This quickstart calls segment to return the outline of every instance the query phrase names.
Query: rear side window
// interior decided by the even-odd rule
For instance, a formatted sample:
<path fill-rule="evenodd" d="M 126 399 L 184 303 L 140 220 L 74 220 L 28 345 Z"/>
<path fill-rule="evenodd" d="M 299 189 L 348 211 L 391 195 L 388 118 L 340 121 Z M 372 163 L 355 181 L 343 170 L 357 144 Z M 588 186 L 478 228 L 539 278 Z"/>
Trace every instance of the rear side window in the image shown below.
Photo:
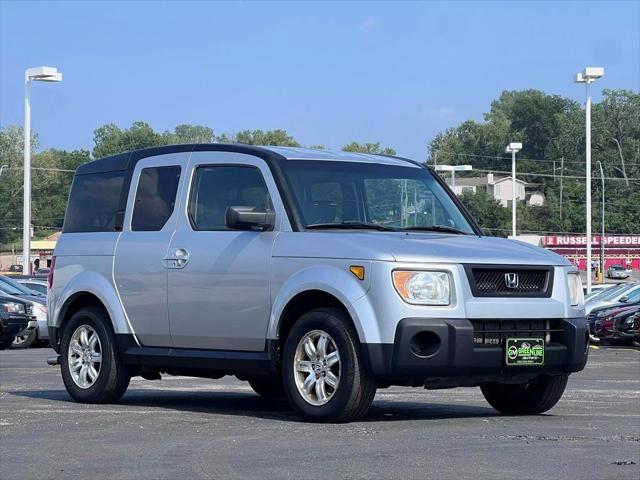
<path fill-rule="evenodd" d="M 197 168 L 194 178 L 189 201 L 189 216 L 194 230 L 227 230 L 225 219 L 227 208 L 233 206 L 243 206 L 254 207 L 261 210 L 268 210 L 272 208 L 268 190 L 261 173 L 257 168 L 249 166 L 207 166 Z"/>
<path fill-rule="evenodd" d="M 63 231 L 67 233 L 82 232 L 100 232 L 115 231 L 115 221 L 120 202 L 125 175 L 125 170 L 74 176 L 65 217 Z"/>
<path fill-rule="evenodd" d="M 160 231 L 173 213 L 181 170 L 180 166 L 164 166 L 158 167 L 145 168 L 141 172 L 137 188 L 131 226 L 132 231 Z"/>

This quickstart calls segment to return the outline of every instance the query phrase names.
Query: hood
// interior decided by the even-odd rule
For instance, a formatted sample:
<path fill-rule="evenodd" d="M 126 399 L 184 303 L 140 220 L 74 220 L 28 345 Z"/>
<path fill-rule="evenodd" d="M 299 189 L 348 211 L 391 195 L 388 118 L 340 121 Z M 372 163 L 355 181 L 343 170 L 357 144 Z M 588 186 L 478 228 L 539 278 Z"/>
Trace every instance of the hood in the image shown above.
<path fill-rule="evenodd" d="M 571 265 L 564 257 L 538 247 L 518 241 L 494 237 L 480 237 L 473 235 L 463 235 L 415 232 L 388 232 L 328 231 L 285 232 L 279 235 L 274 251 L 274 256 L 292 257 L 349 258 L 355 259 L 426 263 L 462 263 L 548 265 L 567 266 Z"/>
<path fill-rule="evenodd" d="M 46 305 L 46 297 L 41 296 L 22 294 L 18 294 L 20 295 L 14 295 L 14 297 L 18 298 L 25 302 L 32 303 L 36 303 L 42 305 Z"/>

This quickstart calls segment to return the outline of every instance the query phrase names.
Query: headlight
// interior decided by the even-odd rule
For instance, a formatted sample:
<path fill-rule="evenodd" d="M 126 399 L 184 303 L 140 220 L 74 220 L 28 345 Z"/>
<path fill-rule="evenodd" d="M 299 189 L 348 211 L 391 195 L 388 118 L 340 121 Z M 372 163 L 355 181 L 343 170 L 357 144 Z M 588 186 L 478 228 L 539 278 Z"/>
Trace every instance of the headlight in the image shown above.
<path fill-rule="evenodd" d="M 3 309 L 9 313 L 20 314 L 24 314 L 25 312 L 25 307 L 23 304 L 8 302 L 6 303 L 0 304 L 0 307 L 4 307 Z"/>
<path fill-rule="evenodd" d="M 450 305 L 450 278 L 448 272 L 434 271 L 394 271 L 392 275 L 394 287 L 403 300 L 410 304 L 421 305 Z"/>
<path fill-rule="evenodd" d="M 573 306 L 578 306 L 584 304 L 584 297 L 581 279 L 578 272 L 572 272 L 567 275 L 567 279 L 569 295 L 570 305 Z"/>

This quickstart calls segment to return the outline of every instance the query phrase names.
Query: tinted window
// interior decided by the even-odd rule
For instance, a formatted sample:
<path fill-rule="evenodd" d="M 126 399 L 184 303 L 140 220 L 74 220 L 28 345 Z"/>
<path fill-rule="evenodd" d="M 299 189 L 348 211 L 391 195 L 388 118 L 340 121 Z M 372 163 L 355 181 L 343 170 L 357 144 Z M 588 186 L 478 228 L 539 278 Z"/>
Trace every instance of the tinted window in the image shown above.
<path fill-rule="evenodd" d="M 174 209 L 181 169 L 177 166 L 144 168 L 141 172 L 137 188 L 131 226 L 132 231 L 160 231 L 171 215 Z"/>
<path fill-rule="evenodd" d="M 233 206 L 247 206 L 265 210 L 272 208 L 267 187 L 259 170 L 254 167 L 232 166 L 209 166 L 197 168 L 194 179 L 189 200 L 189 214 L 194 230 L 226 230 L 225 216 L 227 208 Z"/>
<path fill-rule="evenodd" d="M 114 231 L 116 213 L 118 209 L 124 181 L 125 171 L 114 171 L 75 176 L 72 185 L 63 228 L 63 232 L 89 232 Z"/>

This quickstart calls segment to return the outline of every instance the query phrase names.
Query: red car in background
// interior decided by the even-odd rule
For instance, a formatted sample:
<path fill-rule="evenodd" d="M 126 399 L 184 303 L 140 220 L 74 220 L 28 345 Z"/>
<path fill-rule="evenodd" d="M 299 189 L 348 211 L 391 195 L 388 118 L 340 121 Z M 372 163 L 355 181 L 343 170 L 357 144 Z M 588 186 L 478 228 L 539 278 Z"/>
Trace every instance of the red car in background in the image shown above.
<path fill-rule="evenodd" d="M 608 343 L 629 344 L 640 342 L 640 304 L 636 303 L 632 305 L 619 305 L 600 309 L 596 312 L 592 312 L 589 319 L 592 339 Z"/>

